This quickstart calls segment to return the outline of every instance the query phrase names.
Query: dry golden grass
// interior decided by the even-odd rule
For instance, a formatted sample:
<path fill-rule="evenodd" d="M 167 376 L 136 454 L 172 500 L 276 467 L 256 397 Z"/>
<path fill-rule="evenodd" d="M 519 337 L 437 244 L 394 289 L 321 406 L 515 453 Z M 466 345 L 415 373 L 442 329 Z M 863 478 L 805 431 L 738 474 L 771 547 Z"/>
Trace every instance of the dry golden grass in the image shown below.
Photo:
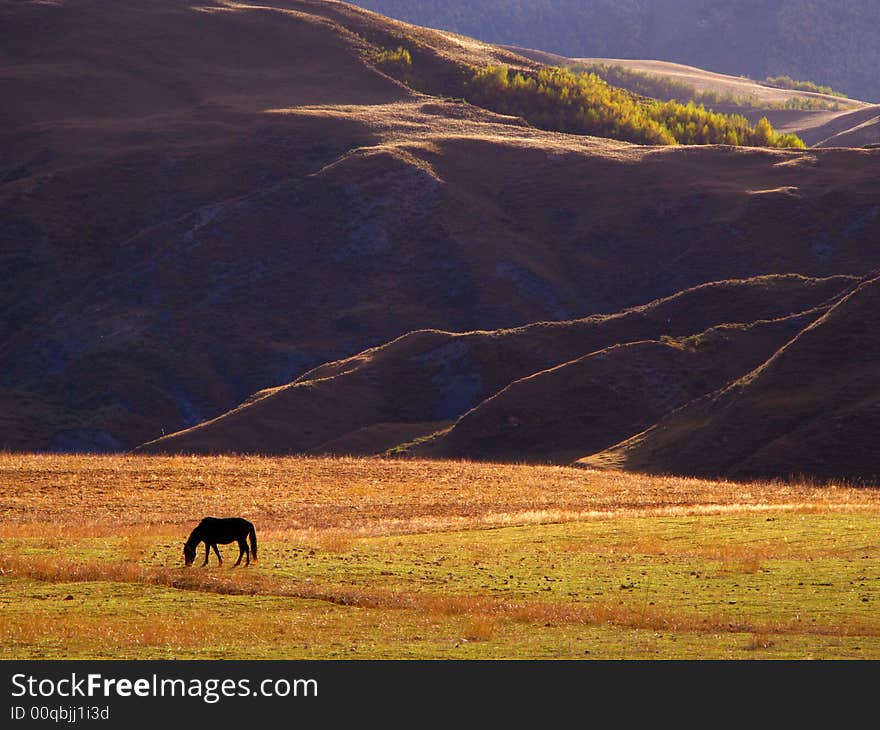
<path fill-rule="evenodd" d="M 317 533 L 315 541 L 316 545 L 322 550 L 329 553 L 341 553 L 350 552 L 356 542 L 356 538 L 352 535 L 343 532 L 331 530 Z"/>
<path fill-rule="evenodd" d="M 646 565 L 698 564 L 705 578 L 731 584 L 763 577 L 766 568 L 787 560 L 806 566 L 813 560 L 852 561 L 871 551 L 861 526 L 852 540 L 825 539 L 820 547 L 792 532 L 773 532 L 774 520 L 821 520 L 823 525 L 868 524 L 865 514 L 880 513 L 880 495 L 873 489 L 771 483 L 738 484 L 588 471 L 567 468 L 375 459 L 304 458 L 27 456 L 0 454 L 0 538 L 28 548 L 0 556 L 0 578 L 20 587 L 28 581 L 50 584 L 96 582 L 287 602 L 301 600 L 373 612 L 394 625 L 397 617 L 420 617 L 450 628 L 458 638 L 489 648 L 510 637 L 516 627 L 589 627 L 709 636 L 736 633 L 750 635 L 749 651 L 766 650 L 781 636 L 880 637 L 880 627 L 866 608 L 837 611 L 818 603 L 807 621 L 795 610 L 761 613 L 750 600 L 719 600 L 690 612 L 685 604 L 649 600 L 651 585 L 641 597 L 552 593 L 527 595 L 518 588 L 492 594 L 470 575 L 464 590 L 445 592 L 406 582 L 406 571 L 425 563 L 416 551 L 418 533 L 467 530 L 444 537 L 476 560 L 499 560 L 515 543 L 500 542 L 485 528 L 591 521 L 598 526 L 590 532 L 568 529 L 529 547 L 529 555 L 552 564 L 552 554 L 621 565 L 644 556 Z M 18 612 L 0 612 L 0 642 L 22 648 L 100 633 L 112 646 L 198 652 L 230 627 L 220 616 L 193 621 L 194 613 L 96 617 L 81 611 L 52 612 L 35 603 Z M 160 542 L 167 552 L 205 515 L 242 515 L 256 522 L 266 562 L 280 544 L 304 557 L 313 551 L 329 569 L 304 575 L 270 564 L 254 569 L 187 569 L 158 566 L 155 551 Z M 249 615 L 239 641 L 265 642 L 289 629 L 270 615 Z M 354 552 L 364 559 L 379 549 L 382 561 L 399 559 L 399 566 L 370 566 L 372 578 L 358 581 L 348 560 Z M 683 518 L 717 527 L 715 532 L 696 533 L 680 525 Z M 749 540 L 728 523 L 763 526 Z M 678 527 L 664 532 L 658 526 L 668 523 Z M 113 552 L 99 539 L 111 538 Z"/>
<path fill-rule="evenodd" d="M 26 622 L 14 620 L 10 617 L 0 615 L 0 642 L 27 644 L 46 636 L 52 636 L 56 641 L 72 642 L 81 640 L 84 635 L 100 635 L 110 644 L 120 647 L 160 645 L 180 647 L 196 647 L 214 639 L 215 622 L 199 620 L 198 616 L 171 617 L 167 616 L 123 618 L 117 617 L 91 617 L 80 615 L 61 615 L 48 613 L 30 613 Z"/>
<path fill-rule="evenodd" d="M 81 456 L 0 454 L 0 481 L 5 489 L 0 505 L 0 537 L 90 537 L 128 535 L 134 538 L 177 533 L 206 515 L 241 515 L 257 523 L 262 533 L 315 539 L 315 532 L 326 532 L 342 545 L 342 534 L 348 537 L 574 521 L 642 515 L 664 516 L 707 515 L 740 512 L 816 511 L 880 509 L 880 495 L 873 490 L 772 483 L 738 484 L 672 477 L 649 477 L 619 472 L 599 472 L 569 468 L 382 459 L 322 458 Z"/>
<path fill-rule="evenodd" d="M 767 649 L 771 648 L 775 644 L 766 633 L 758 633 L 753 635 L 746 648 L 751 651 Z"/>
<path fill-rule="evenodd" d="M 494 617 L 486 615 L 480 615 L 472 618 L 467 622 L 465 629 L 463 638 L 469 641 L 486 641 L 492 638 L 499 628 L 499 620 Z"/>
<path fill-rule="evenodd" d="M 0 642 L 7 644 L 28 644 L 50 635 L 57 642 L 75 644 L 83 641 L 84 637 L 99 636 L 106 645 L 119 648 L 164 647 L 169 650 L 197 648 L 211 644 L 218 636 L 230 630 L 228 623 L 222 616 L 200 611 L 188 610 L 178 615 L 144 616 L 91 616 L 80 613 L 60 614 L 56 612 L 31 612 L 25 622 L 0 614 Z M 292 634 L 289 616 L 255 613 L 235 625 L 235 639 L 244 643 L 269 636 L 281 637 Z"/>

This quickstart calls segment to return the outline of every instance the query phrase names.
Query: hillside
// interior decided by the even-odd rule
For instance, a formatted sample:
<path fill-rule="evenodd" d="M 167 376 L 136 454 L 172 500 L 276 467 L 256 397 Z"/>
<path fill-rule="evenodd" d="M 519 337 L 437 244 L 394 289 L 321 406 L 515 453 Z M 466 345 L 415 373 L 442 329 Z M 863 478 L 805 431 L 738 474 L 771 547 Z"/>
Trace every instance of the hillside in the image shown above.
<path fill-rule="evenodd" d="M 749 0 L 668 0 L 662 4 L 645 0 L 437 0 L 415 3 L 404 0 L 358 0 L 357 5 L 397 18 L 429 27 L 446 29 L 494 43 L 540 49 L 563 56 L 664 60 L 755 79 L 785 75 L 836 88 L 852 97 L 880 103 L 880 81 L 875 71 L 880 62 L 880 7 L 872 0 L 853 0 L 837 4 L 808 0 L 777 0 L 768 3 Z"/>
<path fill-rule="evenodd" d="M 880 113 L 880 106 L 827 94 L 773 87 L 744 77 L 712 72 L 691 66 L 662 61 L 589 58 L 566 58 L 529 49 L 508 47 L 513 51 L 539 62 L 585 71 L 595 71 L 610 68 L 612 75 L 605 74 L 611 83 L 662 100 L 673 98 L 683 102 L 692 101 L 723 113 L 742 115 L 753 124 L 765 116 L 778 131 L 797 135 L 809 146 L 860 147 L 874 140 L 870 134 L 860 134 L 856 130 L 873 124 Z M 618 71 L 631 72 L 636 85 L 628 84 L 625 76 Z"/>
<path fill-rule="evenodd" d="M 216 419 L 139 447 L 141 453 L 215 453 L 219 452 L 369 454 L 382 452 L 451 425 L 461 417 L 450 435 L 451 447 L 430 448 L 428 453 L 482 458 L 503 455 L 524 459 L 547 460 L 542 440 L 510 439 L 509 429 L 488 445 L 479 436 L 461 436 L 478 415 L 506 396 L 520 378 L 550 380 L 541 372 L 568 362 L 567 371 L 581 369 L 570 361 L 580 358 L 590 365 L 603 363 L 591 373 L 599 388 L 630 387 L 634 404 L 625 433 L 630 436 L 680 402 L 688 392 L 693 397 L 744 373 L 764 359 L 815 315 L 808 314 L 749 329 L 746 335 L 712 337 L 729 343 L 728 347 L 692 349 L 644 341 L 663 337 L 686 338 L 722 322 L 768 320 L 822 305 L 850 288 L 854 282 L 845 276 L 815 281 L 792 275 L 708 284 L 616 314 L 558 323 L 540 323 L 514 329 L 461 333 L 418 331 L 351 358 L 321 366 L 288 385 L 259 392 L 240 407 Z M 584 398 L 571 392 L 572 380 L 563 376 L 532 401 L 527 399 L 497 417 L 503 432 L 509 415 L 537 423 L 550 398 L 558 398 L 576 410 L 584 407 Z M 663 391 L 642 401 L 618 358 L 647 349 L 656 357 L 655 386 L 667 375 L 671 381 Z M 575 423 L 551 423 L 542 438 L 575 441 L 574 458 L 583 453 L 585 434 Z M 591 406 L 599 411 L 610 406 L 608 401 Z M 619 347 L 617 343 L 634 343 L 633 347 Z M 620 418 L 612 407 L 609 418 Z"/>
<path fill-rule="evenodd" d="M 328 375 L 349 358 L 402 338 L 417 347 L 481 338 L 443 333 L 531 332 L 508 351 L 486 348 L 478 387 L 437 360 L 440 388 L 392 404 L 314 398 L 302 412 L 280 408 L 274 420 L 303 440 L 271 444 L 249 427 L 221 448 L 245 450 L 388 448 L 435 431 L 513 381 L 617 343 L 699 333 L 712 326 L 781 317 L 819 305 L 851 282 L 880 266 L 877 150 L 647 147 L 603 138 L 541 131 L 520 118 L 489 112 L 459 98 L 463 82 L 491 63 L 534 72 L 535 61 L 472 39 L 395 22 L 343 3 L 295 0 L 248 4 L 71 0 L 61 3 L 0 2 L 0 71 L 6 103 L 0 109 L 0 368 L 0 448 L 61 451 L 124 450 L 271 399 L 253 395 Z M 662 300 L 711 282 L 746 281 L 773 275 L 829 280 L 824 298 L 791 304 L 783 294 L 770 310 L 737 312 L 737 297 L 719 298 L 693 327 L 618 332 L 541 351 L 536 334 Z M 394 60 L 397 47 L 409 49 L 411 62 L 400 67 Z M 394 370 L 374 376 L 393 383 Z"/>
<path fill-rule="evenodd" d="M 727 387 L 676 411 L 653 427 L 608 450 L 577 462 L 585 466 L 611 466 L 656 473 L 669 472 L 747 478 L 804 474 L 820 479 L 875 482 L 880 475 L 880 463 L 875 446 L 880 435 L 880 392 L 876 378 L 880 352 L 880 278 L 864 283 L 759 367 Z"/>
<path fill-rule="evenodd" d="M 405 28 L 337 3 L 307 2 L 255 7 L 208 3 L 196 8 L 178 1 L 104 3 L 73 0 L 60 4 L 0 2 L 1 62 L 5 103 L 0 110 L 0 266 L 5 286 L 0 290 L 0 382 L 13 404 L 0 433 L 0 447 L 123 449 L 230 408 L 259 387 L 282 382 L 312 366 L 433 321 L 431 297 L 401 326 L 386 312 L 371 316 L 369 301 L 382 287 L 383 266 L 366 271 L 358 262 L 381 237 L 385 208 L 373 209 L 369 184 L 391 200 L 403 185 L 418 209 L 437 193 L 436 182 L 393 143 L 409 138 L 413 125 L 475 127 L 486 133 L 512 124 L 463 105 L 429 101 L 384 74 L 367 60 L 381 42 L 400 40 Z M 439 72 L 454 71 L 465 57 L 473 65 L 514 58 L 509 53 L 475 44 L 466 47 L 425 31 L 422 37 L 436 44 Z M 457 272 L 434 270 L 435 255 L 424 249 L 415 279 L 430 271 L 438 297 Z M 347 209 L 352 217 L 328 231 L 311 223 L 312 208 Z M 456 313 L 444 311 L 442 322 L 476 325 L 467 303 Z M 336 161 L 328 183 L 309 177 Z M 513 303 L 511 316 L 522 322 L 532 316 Z M 423 51 L 423 67 L 434 62 L 433 50 Z M 328 291 L 327 280 L 349 284 Z M 423 190 L 407 188 L 412 175 Z M 357 167 L 368 185 L 357 185 Z"/>
<path fill-rule="evenodd" d="M 461 417 L 453 427 L 408 448 L 405 453 L 422 456 L 496 461 L 569 463 L 584 453 L 598 452 L 650 426 L 671 411 L 727 384 L 761 363 L 801 329 L 819 316 L 823 310 L 813 310 L 800 315 L 743 325 L 727 324 L 687 337 L 628 343 L 605 348 L 514 382 Z"/>
<path fill-rule="evenodd" d="M 836 132 L 815 145 L 819 147 L 875 147 L 880 146 L 880 114 L 844 131 Z"/>

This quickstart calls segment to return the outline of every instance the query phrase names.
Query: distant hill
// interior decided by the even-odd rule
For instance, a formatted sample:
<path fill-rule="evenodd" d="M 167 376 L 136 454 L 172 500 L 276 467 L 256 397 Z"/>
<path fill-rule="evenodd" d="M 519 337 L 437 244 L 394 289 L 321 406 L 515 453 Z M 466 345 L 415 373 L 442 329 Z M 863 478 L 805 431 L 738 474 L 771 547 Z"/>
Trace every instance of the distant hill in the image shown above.
<path fill-rule="evenodd" d="M 451 30 L 489 42 L 535 48 L 565 56 L 664 60 L 756 79 L 784 75 L 833 87 L 856 98 L 880 102 L 880 7 L 874 0 L 849 0 L 840 4 L 813 0 L 667 0 L 661 3 L 650 0 L 436 0 L 421 2 L 406 0 L 357 0 L 357 5 L 420 25 Z"/>

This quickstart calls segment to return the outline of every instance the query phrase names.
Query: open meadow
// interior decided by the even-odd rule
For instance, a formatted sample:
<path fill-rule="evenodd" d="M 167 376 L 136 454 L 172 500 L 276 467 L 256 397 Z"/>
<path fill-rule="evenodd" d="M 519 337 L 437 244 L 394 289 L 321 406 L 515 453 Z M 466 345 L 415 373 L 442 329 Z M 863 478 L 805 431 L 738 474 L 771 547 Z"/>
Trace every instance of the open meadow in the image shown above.
<path fill-rule="evenodd" d="M 110 658 L 153 659 L 491 658 L 714 659 L 880 658 L 880 493 L 875 489 L 788 483 L 739 484 L 566 468 L 430 461 L 339 458 L 80 456 L 1 454 L 0 459 L 0 659 Z M 205 516 L 244 516 L 256 525 L 260 561 L 235 569 L 236 545 L 221 546 L 225 564 L 201 568 L 202 547 L 193 568 L 183 568 L 182 545 L 192 528 Z"/>

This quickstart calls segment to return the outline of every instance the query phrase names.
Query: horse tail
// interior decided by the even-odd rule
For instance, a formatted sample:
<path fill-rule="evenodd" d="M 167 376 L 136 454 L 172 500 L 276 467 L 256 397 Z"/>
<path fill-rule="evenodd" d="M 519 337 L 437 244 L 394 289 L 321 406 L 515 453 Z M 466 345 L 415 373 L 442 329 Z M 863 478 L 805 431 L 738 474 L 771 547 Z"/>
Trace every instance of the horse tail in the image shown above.
<path fill-rule="evenodd" d="M 256 533 L 253 525 L 251 523 L 249 526 L 249 534 L 251 549 L 252 559 L 257 562 L 257 542 Z"/>

